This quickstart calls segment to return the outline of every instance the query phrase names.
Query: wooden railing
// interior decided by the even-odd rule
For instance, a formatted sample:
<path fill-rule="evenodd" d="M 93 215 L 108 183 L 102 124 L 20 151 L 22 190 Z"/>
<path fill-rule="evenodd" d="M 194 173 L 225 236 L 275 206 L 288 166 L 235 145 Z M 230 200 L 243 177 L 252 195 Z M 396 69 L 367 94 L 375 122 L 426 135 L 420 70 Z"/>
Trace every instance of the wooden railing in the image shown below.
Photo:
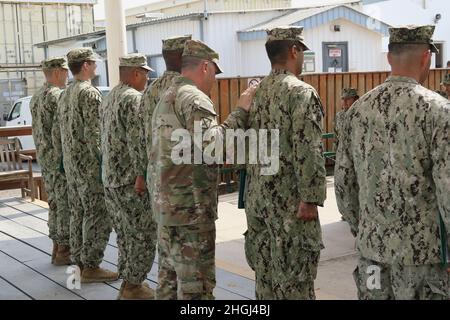
<path fill-rule="evenodd" d="M 17 137 L 24 136 L 28 136 L 32 135 L 32 126 L 18 126 L 14 127 L 0 127 L 0 138 Z M 25 155 L 32 156 L 34 160 L 35 158 L 36 160 L 36 150 L 22 150 L 21 153 Z"/>
<path fill-rule="evenodd" d="M 19 126 L 17 127 L 0 127 L 0 139 L 12 137 L 28 136 L 32 135 L 32 126 Z M 34 173 L 34 177 L 35 189 L 37 193 L 36 195 L 39 200 L 44 201 L 48 201 L 48 195 L 47 195 L 42 177 L 38 174 Z M 20 180 L 16 181 L 2 182 L 0 185 L 0 190 L 18 189 L 21 185 Z M 36 160 L 36 150 L 22 150 L 20 154 L 31 156 Z"/>
<path fill-rule="evenodd" d="M 341 92 L 343 88 L 350 87 L 357 88 L 360 96 L 371 90 L 385 81 L 389 76 L 390 72 L 362 72 L 358 73 L 330 73 L 310 74 L 301 76 L 302 80 L 311 85 L 316 89 L 322 101 L 325 111 L 324 132 L 333 132 L 335 116 L 341 109 Z M 218 111 L 221 123 L 229 114 L 236 106 L 239 96 L 248 86 L 248 80 L 261 77 L 252 77 L 250 78 L 226 78 L 218 80 L 212 90 L 211 97 Z M 449 73 L 450 69 L 435 69 L 430 71 L 429 76 L 424 85 L 431 90 L 438 90 L 445 74 Z M 333 139 L 326 140 L 326 147 L 329 151 L 333 146 Z"/>

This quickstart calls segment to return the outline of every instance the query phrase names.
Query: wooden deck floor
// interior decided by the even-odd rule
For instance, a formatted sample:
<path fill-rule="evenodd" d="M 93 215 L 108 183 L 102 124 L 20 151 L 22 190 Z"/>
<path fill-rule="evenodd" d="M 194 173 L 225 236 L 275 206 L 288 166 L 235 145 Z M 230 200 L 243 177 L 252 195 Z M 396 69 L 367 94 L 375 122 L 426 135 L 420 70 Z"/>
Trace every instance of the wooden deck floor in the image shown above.
<path fill-rule="evenodd" d="M 50 264 L 52 242 L 48 237 L 48 210 L 43 206 L 16 198 L 0 199 L 0 300 L 116 300 L 121 281 L 109 284 L 83 284 L 81 290 L 69 290 L 66 285 L 67 280 L 66 267 L 56 267 Z M 254 299 L 254 281 L 235 273 L 217 267 L 216 272 L 217 285 L 215 292 L 216 300 L 245 300 Z M 115 233 L 112 233 L 107 247 L 102 266 L 116 271 L 118 253 Z M 155 262 L 146 279 L 152 288 L 156 288 L 157 270 L 157 265 Z"/>

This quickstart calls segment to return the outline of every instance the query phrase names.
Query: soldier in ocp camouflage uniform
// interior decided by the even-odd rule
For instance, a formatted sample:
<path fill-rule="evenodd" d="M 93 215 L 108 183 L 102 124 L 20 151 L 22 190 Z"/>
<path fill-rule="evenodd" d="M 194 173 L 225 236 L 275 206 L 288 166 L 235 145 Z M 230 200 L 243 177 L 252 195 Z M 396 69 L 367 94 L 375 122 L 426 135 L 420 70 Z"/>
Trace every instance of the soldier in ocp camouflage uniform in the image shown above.
<path fill-rule="evenodd" d="M 107 207 L 110 214 L 114 219 L 114 225 L 117 235 L 117 241 L 119 252 L 119 261 L 118 265 L 119 277 L 124 279 L 119 295 L 119 299 L 153 299 L 154 295 L 152 290 L 143 283 L 151 269 L 155 255 L 156 245 L 156 224 L 153 220 L 150 202 L 147 191 L 140 195 L 134 190 L 134 184 L 137 176 L 141 174 L 141 163 L 137 162 L 140 145 L 139 140 L 139 107 L 141 100 L 142 92 L 145 88 L 148 78 L 148 72 L 153 70 L 148 66 L 146 57 L 141 54 L 132 54 L 120 58 L 120 84 L 116 86 L 102 102 L 100 115 L 101 121 L 101 136 L 103 184 L 105 188 L 105 198 Z"/>
<path fill-rule="evenodd" d="M 238 103 L 238 107 L 221 126 L 217 124 L 217 114 L 213 104 L 208 95 L 215 80 L 216 73 L 222 72 L 218 64 L 219 55 L 200 41 L 188 40 L 184 48 L 182 76 L 175 78 L 172 85 L 161 99 L 154 112 L 152 123 L 152 145 L 149 162 L 150 186 L 152 205 L 158 224 L 158 243 L 159 267 L 157 299 L 214 299 L 213 292 L 215 285 L 215 222 L 217 218 L 218 186 L 218 167 L 214 165 L 194 164 L 192 157 L 188 156 L 190 163 L 174 164 L 172 154 L 179 141 L 172 141 L 173 131 L 184 129 L 189 137 L 194 134 L 195 126 L 199 126 L 200 133 L 211 133 L 215 137 L 223 137 L 226 128 L 246 128 L 248 113 L 254 89 L 247 90 Z M 201 141 L 199 146 L 189 143 L 186 152 L 191 151 L 191 155 L 203 148 Z"/>
<path fill-rule="evenodd" d="M 71 208 L 70 231 L 70 237 L 72 261 L 82 269 L 81 281 L 86 283 L 91 282 L 116 281 L 118 277 L 117 273 L 106 270 L 99 267 L 112 229 L 112 222 L 105 205 L 103 188 L 100 177 L 101 172 L 100 163 L 99 109 L 101 101 L 101 93 L 91 85 L 91 79 L 95 76 L 96 62 L 99 58 L 90 47 L 71 50 L 68 54 L 69 67 L 75 79 L 62 94 L 58 104 L 58 117 L 60 125 L 63 153 L 63 161 L 69 188 L 69 203 Z"/>
<path fill-rule="evenodd" d="M 61 136 L 53 138 L 52 133 L 59 129 L 59 125 L 57 119 L 57 103 L 60 97 L 61 93 L 67 82 L 69 68 L 65 57 L 54 57 L 42 62 L 42 68 L 46 78 L 46 84 L 31 98 L 30 107 L 32 115 L 33 136 L 37 151 L 37 157 L 41 168 L 46 190 L 48 194 L 49 213 L 48 216 L 49 236 L 53 241 L 52 263 L 56 265 L 65 265 L 70 264 L 69 229 L 69 221 L 70 215 L 67 196 L 67 182 L 64 174 L 60 172 Z"/>
<path fill-rule="evenodd" d="M 302 35 L 303 27 L 282 27 L 269 30 L 266 48 L 272 67 L 271 73 L 262 80 L 256 94 L 250 114 L 250 128 L 255 129 L 279 130 L 279 172 L 270 176 L 261 175 L 262 165 L 247 165 L 247 181 L 246 210 L 248 230 L 245 236 L 245 246 L 247 261 L 256 274 L 256 299 L 315 299 L 314 285 L 320 253 L 323 247 L 320 223 L 317 213 L 317 205 L 322 206 L 326 197 L 326 176 L 322 142 L 322 132 L 323 108 L 319 97 L 314 88 L 298 79 L 302 71 L 303 51 L 308 50 Z"/>
<path fill-rule="evenodd" d="M 335 135 L 335 141 L 336 151 L 338 145 L 340 136 L 342 132 L 342 127 L 344 124 L 345 117 L 348 110 L 359 98 L 357 90 L 354 88 L 344 88 L 341 95 L 342 103 L 342 110 L 336 114 L 335 121 L 335 127 L 334 131 Z"/>
<path fill-rule="evenodd" d="M 353 235 L 357 237 L 357 248 L 361 256 L 354 275 L 360 299 L 449 299 L 450 276 L 443 264 L 441 235 L 450 239 L 450 198 L 448 194 L 450 187 L 450 101 L 421 86 L 428 76 L 432 52 L 438 52 L 431 39 L 435 26 L 409 26 L 389 29 L 390 39 L 388 59 L 392 67 L 392 74 L 384 83 L 363 96 L 348 112 L 344 133 L 346 137 L 339 146 L 335 176 L 337 204 L 344 219 L 349 223 Z M 445 228 L 440 229 L 440 218 Z"/>
<path fill-rule="evenodd" d="M 148 159 L 150 155 L 152 130 L 151 129 L 151 125 L 153 113 L 156 106 L 162 96 L 170 86 L 174 78 L 180 75 L 181 69 L 182 54 L 184 49 L 185 42 L 191 39 L 191 36 L 185 36 L 181 37 L 175 37 L 163 40 L 162 48 L 162 52 L 166 65 L 166 70 L 163 75 L 152 83 L 145 91 L 143 95 L 140 107 L 140 112 L 143 123 L 140 124 L 140 139 L 142 144 L 140 158 L 139 162 L 142 166 L 141 170 L 143 173 L 147 171 Z M 145 182 L 142 176 L 136 180 L 136 186 L 138 191 L 145 191 Z M 151 181 L 147 180 L 147 185 L 151 185 Z"/>

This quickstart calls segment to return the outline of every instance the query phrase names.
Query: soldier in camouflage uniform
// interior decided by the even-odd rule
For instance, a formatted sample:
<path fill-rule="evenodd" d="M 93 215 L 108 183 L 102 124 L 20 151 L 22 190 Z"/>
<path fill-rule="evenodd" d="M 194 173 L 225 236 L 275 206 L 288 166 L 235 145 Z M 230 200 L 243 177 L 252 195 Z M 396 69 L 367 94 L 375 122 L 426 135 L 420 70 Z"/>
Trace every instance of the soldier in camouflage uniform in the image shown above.
<path fill-rule="evenodd" d="M 450 74 L 446 74 L 441 84 L 445 90 L 445 92 L 448 98 L 450 97 Z"/>
<path fill-rule="evenodd" d="M 342 110 L 336 114 L 335 121 L 335 127 L 334 131 L 335 135 L 335 141 L 336 151 L 338 145 L 339 139 L 342 132 L 342 127 L 344 123 L 346 113 L 348 110 L 359 98 L 358 94 L 357 89 L 353 88 L 344 88 L 342 91 L 341 97 L 342 101 Z"/>
<path fill-rule="evenodd" d="M 164 94 L 171 84 L 174 78 L 180 75 L 181 69 L 182 55 L 186 41 L 191 39 L 191 36 L 186 36 L 182 37 L 175 37 L 163 40 L 162 48 L 162 52 L 166 65 L 166 70 L 163 75 L 152 83 L 145 91 L 143 95 L 140 107 L 140 112 L 143 123 L 140 124 L 140 139 L 142 143 L 139 163 L 143 165 L 141 169 L 143 173 L 147 171 L 148 160 L 151 144 L 151 123 L 154 110 L 162 95 Z M 136 184 L 137 191 L 142 193 L 146 191 L 144 176 L 139 175 L 137 179 Z M 147 185 L 151 185 L 151 181 L 147 181 Z"/>
<path fill-rule="evenodd" d="M 174 131 L 184 130 L 188 136 L 193 135 L 195 126 L 202 133 L 211 133 L 215 137 L 223 137 L 227 128 L 246 128 L 249 108 L 255 89 L 248 89 L 240 99 L 237 108 L 222 125 L 218 125 L 216 110 L 208 95 L 214 83 L 216 73 L 222 73 L 218 63 L 219 55 L 200 41 L 188 40 L 184 48 L 182 75 L 176 79 L 155 108 L 152 124 L 152 145 L 149 162 L 149 172 L 152 183 L 150 189 L 153 210 L 158 223 L 158 243 L 159 267 L 157 299 L 214 299 L 213 290 L 215 286 L 215 221 L 217 217 L 218 187 L 218 165 L 206 165 L 200 158 L 200 164 L 194 164 L 190 158 L 187 163 L 175 164 L 172 158 L 172 152 L 179 142 L 171 140 Z M 201 142 L 195 146 L 189 142 L 187 153 L 203 147 Z"/>
<path fill-rule="evenodd" d="M 69 223 L 70 215 L 67 196 L 67 182 L 64 174 L 60 172 L 61 138 L 60 136 L 53 139 L 52 133 L 59 129 L 56 113 L 58 101 L 62 91 L 67 82 L 69 68 L 65 57 L 54 57 L 42 62 L 42 68 L 46 78 L 46 82 L 42 88 L 32 97 L 30 105 L 33 121 L 33 136 L 36 147 L 38 161 L 41 168 L 46 190 L 48 194 L 49 214 L 48 222 L 49 230 L 49 236 L 53 241 L 52 263 L 58 266 L 70 264 L 69 229 Z"/>
<path fill-rule="evenodd" d="M 448 194 L 450 187 L 450 104 L 448 100 L 422 86 L 428 75 L 433 52 L 438 52 L 431 39 L 435 26 L 408 26 L 390 29 L 390 39 L 388 59 L 392 69 L 392 75 L 381 85 L 366 94 L 349 110 L 344 128 L 345 138 L 339 146 L 335 176 L 337 204 L 344 219 L 349 223 L 352 233 L 357 239 L 357 248 L 361 256 L 354 275 L 360 299 L 449 299 L 450 276 L 445 267 L 441 251 L 445 244 L 439 236 L 450 238 L 450 198 Z M 442 218 L 443 228 L 439 227 Z"/>
<path fill-rule="evenodd" d="M 60 125 L 63 153 L 63 162 L 69 188 L 69 203 L 71 207 L 70 235 L 72 262 L 79 266 L 82 271 L 81 281 L 85 283 L 93 282 L 114 281 L 118 278 L 117 273 L 106 270 L 99 267 L 112 229 L 112 222 L 105 205 L 103 186 L 100 177 L 101 172 L 100 161 L 99 109 L 101 101 L 101 94 L 96 88 L 92 86 L 90 81 L 95 75 L 97 56 L 90 47 L 71 50 L 68 54 L 69 67 L 75 79 L 62 94 L 58 104 L 58 117 Z"/>
<path fill-rule="evenodd" d="M 266 129 L 279 129 L 279 172 L 270 176 L 260 175 L 262 165 L 247 165 L 247 179 L 246 210 L 248 230 L 245 236 L 245 246 L 247 261 L 256 274 L 256 299 L 315 299 L 314 285 L 321 248 L 323 248 L 320 223 L 316 206 L 322 206 L 326 197 L 326 176 L 322 142 L 322 121 L 324 116 L 321 101 L 315 89 L 297 78 L 302 73 L 303 51 L 308 50 L 302 35 L 303 27 L 281 27 L 269 30 L 266 48 L 272 67 L 271 73 L 262 80 L 256 94 L 250 114 L 250 128 L 257 130 Z"/>
<path fill-rule="evenodd" d="M 156 225 L 152 217 L 150 201 L 147 192 L 139 196 L 134 189 L 134 184 L 137 176 L 141 174 L 139 163 L 137 162 L 139 149 L 139 109 L 142 93 L 148 80 L 148 73 L 152 69 L 148 67 L 146 57 L 141 54 L 133 54 L 120 58 L 120 84 L 116 86 L 102 102 L 100 115 L 101 127 L 102 173 L 106 204 L 110 214 L 114 219 L 114 228 L 117 234 L 117 241 L 119 253 L 118 269 L 120 278 L 124 279 L 118 299 L 153 299 L 154 295 L 152 290 L 143 283 L 153 264 L 156 247 Z"/>

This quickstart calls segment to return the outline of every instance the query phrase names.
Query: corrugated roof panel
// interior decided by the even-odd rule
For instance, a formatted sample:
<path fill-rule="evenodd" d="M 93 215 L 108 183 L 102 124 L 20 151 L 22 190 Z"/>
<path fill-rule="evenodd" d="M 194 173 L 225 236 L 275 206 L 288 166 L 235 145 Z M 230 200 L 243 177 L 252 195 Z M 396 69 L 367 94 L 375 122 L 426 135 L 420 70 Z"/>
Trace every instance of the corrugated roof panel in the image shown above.
<path fill-rule="evenodd" d="M 356 24 L 367 27 L 367 19 L 371 18 L 364 13 L 352 7 L 346 6 L 328 6 L 324 7 L 302 10 L 301 9 L 295 12 L 270 21 L 264 24 L 260 24 L 240 32 L 243 33 L 269 29 L 279 26 L 292 25 L 303 25 L 307 29 L 314 28 L 340 18 L 344 18 Z M 386 35 L 389 25 L 374 18 L 375 21 L 379 21 L 381 28 L 374 30 Z M 243 40 L 246 37 L 240 36 Z"/>

